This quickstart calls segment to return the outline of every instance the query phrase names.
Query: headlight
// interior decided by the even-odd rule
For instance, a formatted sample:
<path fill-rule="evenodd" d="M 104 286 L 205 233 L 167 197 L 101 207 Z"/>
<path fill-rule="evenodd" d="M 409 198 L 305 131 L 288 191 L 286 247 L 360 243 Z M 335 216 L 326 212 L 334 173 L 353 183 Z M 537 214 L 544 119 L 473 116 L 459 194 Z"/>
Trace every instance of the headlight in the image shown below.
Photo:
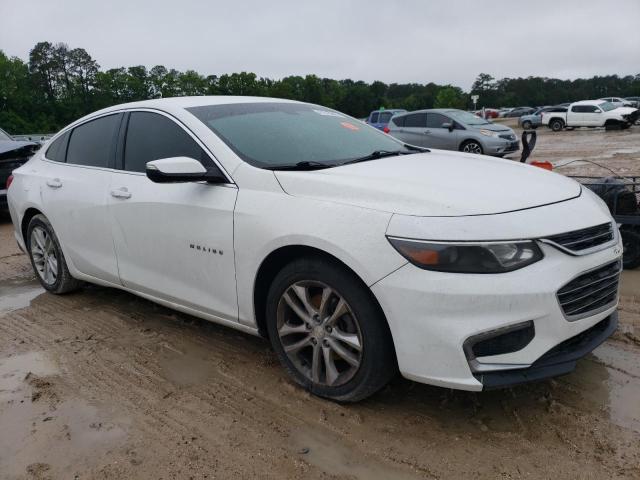
<path fill-rule="evenodd" d="M 482 135 L 494 137 L 498 137 L 499 136 L 499 132 L 494 131 L 485 129 L 480 129 L 479 131 Z"/>
<path fill-rule="evenodd" d="M 543 259 L 543 253 L 534 241 L 494 242 L 483 243 L 478 242 L 458 243 L 436 242 L 387 237 L 394 248 L 409 261 L 421 269 L 455 273 L 503 273 L 519 269 Z"/>

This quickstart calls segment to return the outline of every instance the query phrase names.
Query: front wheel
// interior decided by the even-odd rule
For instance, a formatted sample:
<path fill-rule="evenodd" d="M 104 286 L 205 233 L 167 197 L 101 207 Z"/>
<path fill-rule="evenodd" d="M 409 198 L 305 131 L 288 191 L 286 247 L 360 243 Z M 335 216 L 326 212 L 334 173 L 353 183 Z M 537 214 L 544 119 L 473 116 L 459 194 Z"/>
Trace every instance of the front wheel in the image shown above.
<path fill-rule="evenodd" d="M 395 374 L 397 370 L 394 348 L 386 321 L 370 291 L 353 273 L 338 265 L 318 258 L 309 257 L 297 260 L 284 267 L 275 278 L 268 293 L 266 317 L 268 333 L 273 347 L 281 362 L 295 382 L 316 395 L 339 401 L 352 402 L 362 400 L 382 388 Z"/>
<path fill-rule="evenodd" d="M 34 270 L 43 288 L 55 294 L 67 293 L 77 289 L 81 286 L 81 282 L 72 277 L 69 271 L 58 239 L 48 219 L 43 215 L 39 214 L 32 218 L 27 228 L 26 243 L 28 253 Z"/>
<path fill-rule="evenodd" d="M 527 120 L 522 123 L 522 128 L 526 130 L 528 130 L 532 128 L 532 122 Z"/>
<path fill-rule="evenodd" d="M 482 147 L 479 142 L 478 142 L 474 140 L 469 140 L 464 142 L 461 146 L 460 150 L 466 153 L 481 154 L 483 154 L 483 150 Z"/>

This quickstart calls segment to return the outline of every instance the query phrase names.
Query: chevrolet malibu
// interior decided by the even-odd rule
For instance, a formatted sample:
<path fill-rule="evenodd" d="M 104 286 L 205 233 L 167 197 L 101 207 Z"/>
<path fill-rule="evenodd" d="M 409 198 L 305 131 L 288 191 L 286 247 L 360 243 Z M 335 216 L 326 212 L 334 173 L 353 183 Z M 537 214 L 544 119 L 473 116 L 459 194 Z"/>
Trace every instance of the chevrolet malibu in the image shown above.
<path fill-rule="evenodd" d="M 85 117 L 63 129 L 9 180 L 8 199 L 18 245 L 29 254 L 35 273 L 46 290 L 56 294 L 70 293 L 86 282 L 122 289 L 179 311 L 268 338 L 290 378 L 314 394 L 339 401 L 358 401 L 381 389 L 398 371 L 407 379 L 445 387 L 478 391 L 564 374 L 615 330 L 621 250 L 619 234 L 604 203 L 571 179 L 527 165 L 458 152 L 431 151 L 406 144 L 337 111 L 315 105 L 284 100 L 242 97 L 190 97 L 154 100 L 111 107 Z"/>

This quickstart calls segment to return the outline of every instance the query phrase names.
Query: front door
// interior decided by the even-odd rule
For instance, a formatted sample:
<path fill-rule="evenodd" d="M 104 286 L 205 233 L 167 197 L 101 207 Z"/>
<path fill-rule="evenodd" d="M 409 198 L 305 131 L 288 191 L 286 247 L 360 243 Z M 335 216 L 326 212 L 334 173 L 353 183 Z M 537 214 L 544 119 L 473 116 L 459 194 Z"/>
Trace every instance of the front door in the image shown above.
<path fill-rule="evenodd" d="M 427 113 L 427 129 L 426 133 L 425 146 L 437 149 L 456 150 L 457 148 L 457 130 L 443 127 L 443 124 L 454 124 L 453 120 L 442 114 L 441 113 Z"/>
<path fill-rule="evenodd" d="M 113 235 L 118 261 L 120 276 L 123 285 L 139 292 L 228 320 L 237 321 L 237 307 L 233 239 L 233 212 L 237 194 L 235 185 L 208 184 L 203 182 L 160 184 L 152 182 L 144 173 L 147 162 L 156 159 L 183 156 L 197 159 L 206 167 L 215 165 L 210 156 L 187 130 L 171 118 L 162 114 L 146 111 L 132 111 L 126 120 L 126 140 L 120 156 L 121 170 L 112 174 L 109 199 Z"/>

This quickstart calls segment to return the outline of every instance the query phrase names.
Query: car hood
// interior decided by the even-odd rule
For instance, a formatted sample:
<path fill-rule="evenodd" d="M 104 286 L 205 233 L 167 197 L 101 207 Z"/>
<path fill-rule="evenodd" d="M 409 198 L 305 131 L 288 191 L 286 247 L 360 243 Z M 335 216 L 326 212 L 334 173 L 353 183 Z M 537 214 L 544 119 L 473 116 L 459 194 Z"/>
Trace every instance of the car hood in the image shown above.
<path fill-rule="evenodd" d="M 0 154 L 1 158 L 6 158 L 9 154 L 14 152 L 19 155 L 31 155 L 39 146 L 39 144 L 33 142 L 25 141 L 0 140 Z"/>
<path fill-rule="evenodd" d="M 455 152 L 434 150 L 424 153 L 386 158 L 316 171 L 276 171 L 275 174 L 284 191 L 290 195 L 407 215 L 424 216 L 462 216 L 495 214 L 535 207 L 567 200 L 579 196 L 582 189 L 577 182 L 560 175 L 511 161 Z"/>
<path fill-rule="evenodd" d="M 618 114 L 623 115 L 629 114 L 634 112 L 638 109 L 631 107 L 617 107 L 617 108 L 610 111 L 610 112 L 614 112 Z"/>

